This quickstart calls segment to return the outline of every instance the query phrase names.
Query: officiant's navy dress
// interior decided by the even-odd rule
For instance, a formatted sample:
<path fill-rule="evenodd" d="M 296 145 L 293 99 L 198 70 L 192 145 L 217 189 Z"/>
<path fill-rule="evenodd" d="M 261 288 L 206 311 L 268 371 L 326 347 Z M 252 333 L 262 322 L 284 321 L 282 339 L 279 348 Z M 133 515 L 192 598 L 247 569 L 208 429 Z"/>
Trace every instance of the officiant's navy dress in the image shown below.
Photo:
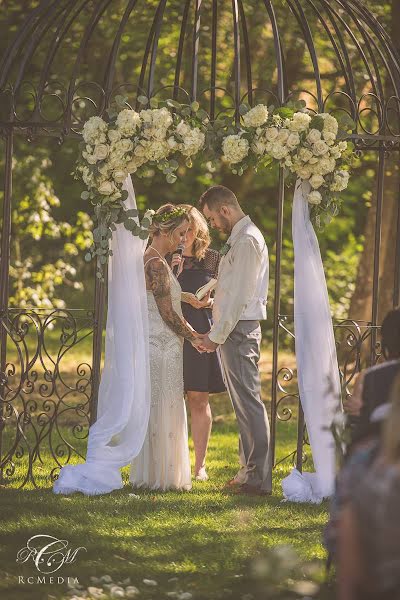
<path fill-rule="evenodd" d="M 209 353 L 200 353 L 193 347 L 191 343 L 185 340 L 184 345 L 184 391 L 193 391 L 215 393 L 222 392 L 226 390 L 222 377 L 219 355 L 215 352 Z M 184 256 L 183 269 L 178 278 L 182 291 L 195 294 L 198 289 L 209 282 L 211 278 L 217 277 L 219 263 L 221 256 L 216 250 L 207 249 L 204 258 L 200 260 L 192 256 Z M 210 330 L 212 323 L 212 310 L 207 308 L 197 309 L 184 302 L 182 306 L 183 316 L 198 333 L 206 333 Z"/>

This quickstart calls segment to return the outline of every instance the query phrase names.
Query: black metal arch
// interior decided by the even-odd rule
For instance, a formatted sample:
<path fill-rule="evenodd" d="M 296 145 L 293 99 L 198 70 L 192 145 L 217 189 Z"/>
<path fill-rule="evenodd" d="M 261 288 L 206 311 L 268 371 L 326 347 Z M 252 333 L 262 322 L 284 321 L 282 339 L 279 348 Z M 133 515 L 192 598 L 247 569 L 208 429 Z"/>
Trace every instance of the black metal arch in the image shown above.
<path fill-rule="evenodd" d="M 70 339 L 79 340 L 79 317 L 69 310 L 47 318 L 39 311 L 27 313 L 8 308 L 8 292 L 11 216 L 13 135 L 36 136 L 79 137 L 83 122 L 93 114 L 102 115 L 115 96 L 123 91 L 131 106 L 138 106 L 138 95 L 170 97 L 188 102 L 197 100 L 213 120 L 227 110 L 240 122 L 240 104 L 245 100 L 253 105 L 266 98 L 276 106 L 298 96 L 305 99 L 310 110 L 332 112 L 345 111 L 355 120 L 356 128 L 351 136 L 358 149 L 370 148 L 378 151 L 377 211 L 375 242 L 372 316 L 369 324 L 347 321 L 337 325 L 338 341 L 350 348 L 351 358 L 342 367 L 343 382 L 350 383 L 358 366 L 362 342 L 370 344 L 371 363 L 377 359 L 377 318 L 380 245 L 386 152 L 400 149 L 400 59 L 386 31 L 360 0 L 139 0 L 42 0 L 36 8 L 27 14 L 0 62 L 0 132 L 6 142 L 4 199 L 0 273 L 0 378 L 1 426 L 13 415 L 12 401 L 24 388 L 34 389 L 33 362 L 23 357 L 27 351 L 22 316 L 33 323 L 38 333 L 37 359 L 44 353 L 44 331 L 52 319 L 61 319 L 64 328 L 73 332 L 72 338 L 63 333 L 63 345 L 67 347 Z M 276 254 L 273 333 L 272 435 L 275 440 L 276 421 L 290 418 L 290 409 L 281 408 L 287 399 L 297 396 L 284 387 L 293 377 L 291 370 L 278 365 L 279 333 L 284 332 L 293 337 L 286 317 L 280 314 L 280 274 L 283 224 L 284 182 L 281 170 L 278 187 L 276 227 Z M 85 314 L 83 322 L 93 321 L 93 364 L 87 377 L 79 366 L 77 389 L 86 399 L 79 409 L 88 417 L 90 396 L 90 418 L 95 419 L 101 355 L 101 317 L 104 307 L 104 287 L 96 280 L 94 316 Z M 35 446 L 29 450 L 29 471 L 25 480 L 35 481 L 32 465 L 40 455 L 40 445 L 56 427 L 64 396 L 58 396 L 53 380 L 58 369 L 58 363 L 46 374 L 53 387 L 43 389 L 48 417 L 40 416 Z M 3 458 L 0 427 L 0 472 L 14 473 L 13 455 L 20 455 L 25 422 L 31 423 L 32 404 L 24 403 L 24 410 L 17 420 L 15 441 Z M 302 89 L 302 76 L 289 75 L 289 51 L 295 38 L 303 43 L 312 89 Z M 8 336 L 16 344 L 21 365 L 21 381 L 16 391 L 10 388 L 9 379 L 16 369 L 7 364 L 6 341 Z M 393 304 L 400 301 L 400 214 L 399 210 Z M 252 47 L 248 31 L 257 26 L 266 51 L 261 64 Z M 67 440 L 62 439 L 52 451 L 57 465 L 70 456 L 74 449 Z M 319 55 L 316 40 L 323 40 L 329 48 L 334 73 L 326 71 Z M 304 424 L 300 410 L 297 462 L 301 468 Z M 178 35 L 170 39 L 168 56 L 163 50 L 165 41 L 178 22 Z M 125 68 L 120 57 L 125 44 L 129 46 L 129 64 Z M 50 392 L 57 398 L 51 418 L 48 397 Z M 112 33 L 111 40 L 104 37 L 104 22 Z M 119 16 L 117 21 L 109 20 L 111 10 Z M 355 71 L 353 64 L 363 64 L 363 72 Z M 137 33 L 127 42 L 123 40 L 132 33 Z"/>

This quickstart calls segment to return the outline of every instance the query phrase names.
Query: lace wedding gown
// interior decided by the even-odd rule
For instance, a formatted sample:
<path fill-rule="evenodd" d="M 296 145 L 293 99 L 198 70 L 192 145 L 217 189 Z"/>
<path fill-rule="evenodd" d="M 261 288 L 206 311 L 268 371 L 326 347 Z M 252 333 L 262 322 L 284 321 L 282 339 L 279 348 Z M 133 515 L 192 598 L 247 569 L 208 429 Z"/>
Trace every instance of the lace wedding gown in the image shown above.
<path fill-rule="evenodd" d="M 163 490 L 172 489 L 189 490 L 191 486 L 191 474 L 188 441 L 187 419 L 184 398 L 183 375 L 183 339 L 174 333 L 170 327 L 164 322 L 160 314 L 152 292 L 147 290 L 149 322 L 150 368 L 151 388 L 151 402 L 149 422 L 146 437 L 141 451 L 131 464 L 130 479 L 132 486 Z M 175 312 L 181 316 L 181 287 L 165 260 L 170 277 L 172 304 Z"/>

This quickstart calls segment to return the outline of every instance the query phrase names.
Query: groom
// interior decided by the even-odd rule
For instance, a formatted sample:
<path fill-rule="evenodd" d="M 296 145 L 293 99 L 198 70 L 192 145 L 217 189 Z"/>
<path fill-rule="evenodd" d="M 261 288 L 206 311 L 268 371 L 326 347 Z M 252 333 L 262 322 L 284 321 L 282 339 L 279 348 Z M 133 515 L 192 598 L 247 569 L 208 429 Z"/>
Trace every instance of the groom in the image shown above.
<path fill-rule="evenodd" d="M 213 306 L 213 326 L 202 342 L 202 349 L 211 352 L 219 347 L 225 381 L 235 412 L 240 432 L 239 445 L 241 467 L 236 476 L 226 484 L 241 493 L 252 495 L 266 495 L 271 493 L 272 483 L 269 441 L 270 437 L 268 416 L 261 398 L 261 383 L 258 365 L 260 356 L 261 330 L 259 321 L 266 318 L 266 308 L 269 274 L 268 250 L 262 233 L 242 210 L 234 193 L 224 186 L 218 185 L 210 188 L 203 193 L 199 201 L 200 208 L 212 227 L 223 233 L 229 233 L 230 237 L 224 247 L 225 252 L 220 264 L 218 279 Z"/>

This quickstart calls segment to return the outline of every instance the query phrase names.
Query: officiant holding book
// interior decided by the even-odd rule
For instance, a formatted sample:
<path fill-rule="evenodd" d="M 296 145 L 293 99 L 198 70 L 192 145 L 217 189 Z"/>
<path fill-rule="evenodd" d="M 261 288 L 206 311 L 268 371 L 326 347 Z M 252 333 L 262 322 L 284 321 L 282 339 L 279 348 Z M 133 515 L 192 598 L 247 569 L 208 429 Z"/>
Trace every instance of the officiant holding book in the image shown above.
<path fill-rule="evenodd" d="M 212 300 L 209 293 L 201 300 L 197 300 L 196 291 L 217 277 L 220 255 L 218 251 L 208 248 L 211 242 L 207 223 L 203 215 L 194 207 L 190 205 L 181 205 L 188 210 L 189 226 L 186 236 L 186 242 L 182 257 L 175 255 L 169 258 L 172 267 L 179 265 L 178 280 L 182 289 L 182 308 L 183 316 L 198 333 L 207 333 L 212 325 Z M 184 341 L 184 387 L 191 415 L 191 429 L 195 453 L 195 476 L 197 480 L 208 480 L 205 464 L 206 454 L 212 425 L 212 415 L 209 400 L 209 393 L 217 393 L 225 391 L 225 386 L 222 378 L 220 360 L 216 353 L 200 353 Z"/>

